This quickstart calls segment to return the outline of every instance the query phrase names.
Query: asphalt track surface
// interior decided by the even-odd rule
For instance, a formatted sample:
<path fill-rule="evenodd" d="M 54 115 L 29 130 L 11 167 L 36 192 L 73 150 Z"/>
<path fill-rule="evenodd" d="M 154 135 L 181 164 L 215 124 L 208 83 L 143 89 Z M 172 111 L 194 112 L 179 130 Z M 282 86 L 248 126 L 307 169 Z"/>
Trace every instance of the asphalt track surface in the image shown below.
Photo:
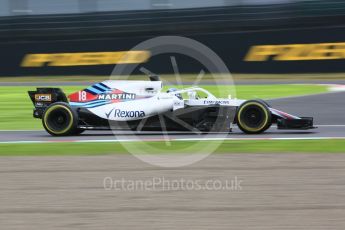
<path fill-rule="evenodd" d="M 0 143 L 39 142 L 105 142 L 112 141 L 116 142 L 127 141 L 161 141 L 172 140 L 170 141 L 179 140 L 217 140 L 221 139 L 228 140 L 265 139 L 329 139 L 336 138 L 345 139 L 345 126 L 340 126 L 321 126 L 316 129 L 303 131 L 290 131 L 278 130 L 274 127 L 263 134 L 255 135 L 248 135 L 243 133 L 236 127 L 233 128 L 233 132 L 228 134 L 224 133 L 198 134 L 193 134 L 181 132 L 171 132 L 164 134 L 160 132 L 127 132 L 97 131 L 90 131 L 86 132 L 81 135 L 72 137 L 52 137 L 44 131 L 0 131 L 0 136 L 1 140 Z"/>
<path fill-rule="evenodd" d="M 300 229 L 306 230 L 345 229 L 345 154 L 291 154 L 273 153 L 271 154 L 213 154 L 201 161 L 191 165 L 177 168 L 165 168 L 149 165 L 130 155 L 47 157 L 0 157 L 0 229 L 41 229 L 151 229 L 256 229 L 265 230 Z M 328 94 L 274 100 L 270 102 L 274 107 L 299 115 L 315 116 L 315 124 L 321 124 L 320 128 L 307 132 L 289 132 L 269 130 L 266 134 L 257 137 L 320 137 L 325 136 L 344 137 L 345 131 L 345 108 L 344 93 L 332 93 Z M 44 131 L 28 132 L 0 132 L 0 141 L 37 140 L 59 140 L 48 135 Z M 114 139 L 113 135 L 94 134 L 90 132 L 85 135 L 65 139 Z M 248 138 L 248 135 L 240 134 L 236 129 L 228 137 Z M 156 139 L 160 135 L 142 134 L 143 137 Z M 188 138 L 196 135 L 172 134 L 177 137 Z M 173 155 L 165 159 L 170 163 L 175 160 Z M 231 185 L 224 189 L 224 184 Z M 127 138 L 132 135 L 123 135 Z"/>

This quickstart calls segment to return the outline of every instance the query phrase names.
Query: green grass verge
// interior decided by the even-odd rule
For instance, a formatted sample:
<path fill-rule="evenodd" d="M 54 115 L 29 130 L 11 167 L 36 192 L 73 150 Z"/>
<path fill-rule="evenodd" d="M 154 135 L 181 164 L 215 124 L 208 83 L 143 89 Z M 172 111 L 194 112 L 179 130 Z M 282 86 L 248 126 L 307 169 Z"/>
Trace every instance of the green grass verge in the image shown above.
<path fill-rule="evenodd" d="M 202 149 L 211 144 L 220 144 L 213 153 L 273 153 L 277 154 L 282 153 L 345 153 L 345 140 L 259 140 L 230 140 L 226 141 L 214 141 L 200 142 L 196 143 L 191 141 L 174 141 L 169 143 L 172 145 L 168 146 L 163 142 L 126 142 L 126 145 L 131 147 L 131 149 L 144 149 L 148 147 L 155 149 L 149 153 L 163 154 L 168 153 L 174 154 L 183 153 L 194 153 L 196 149 Z M 0 156 L 55 156 L 78 155 L 93 155 L 116 154 L 128 154 L 127 149 L 120 143 L 35 143 L 29 144 L 27 143 L 23 144 L 0 144 Z M 195 147 L 184 150 L 191 146 Z"/>
<path fill-rule="evenodd" d="M 29 130 L 42 129 L 41 120 L 32 118 L 32 112 L 33 106 L 27 94 L 27 90 L 34 90 L 36 87 L 18 86 L 2 86 L 0 89 L 0 108 L 1 112 L 0 117 L 0 130 Z M 327 86 L 319 85 L 240 85 L 236 87 L 236 97 L 243 99 L 259 98 L 266 99 L 290 96 L 304 95 L 321 93 L 329 91 L 328 90 Z M 206 85 L 201 87 L 205 88 L 219 97 L 227 97 L 231 93 L 228 86 L 220 85 L 222 86 Z M 85 88 L 85 86 L 63 86 L 62 88 L 67 95 L 71 93 Z"/>

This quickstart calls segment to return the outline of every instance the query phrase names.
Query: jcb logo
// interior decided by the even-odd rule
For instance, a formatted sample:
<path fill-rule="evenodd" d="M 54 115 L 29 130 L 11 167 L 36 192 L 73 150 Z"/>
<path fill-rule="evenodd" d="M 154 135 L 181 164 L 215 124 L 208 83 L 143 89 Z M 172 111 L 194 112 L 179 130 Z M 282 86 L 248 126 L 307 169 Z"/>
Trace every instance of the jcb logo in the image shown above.
<path fill-rule="evenodd" d="M 27 54 L 24 58 L 21 64 L 22 67 L 42 67 L 46 65 L 49 66 L 79 66 L 98 65 L 119 64 L 142 63 L 146 62 L 150 57 L 150 51 L 120 51 L 118 52 L 94 52 L 72 53 L 56 53 L 34 54 Z"/>
<path fill-rule="evenodd" d="M 273 45 L 264 45 L 252 46 L 244 59 L 246 61 L 267 61 L 271 60 L 276 61 L 296 61 L 319 60 L 345 59 L 345 42 L 340 43 L 326 43 L 304 44 L 295 44 Z"/>
<path fill-rule="evenodd" d="M 44 102 L 50 102 L 51 100 L 51 94 L 35 94 L 35 101 Z"/>

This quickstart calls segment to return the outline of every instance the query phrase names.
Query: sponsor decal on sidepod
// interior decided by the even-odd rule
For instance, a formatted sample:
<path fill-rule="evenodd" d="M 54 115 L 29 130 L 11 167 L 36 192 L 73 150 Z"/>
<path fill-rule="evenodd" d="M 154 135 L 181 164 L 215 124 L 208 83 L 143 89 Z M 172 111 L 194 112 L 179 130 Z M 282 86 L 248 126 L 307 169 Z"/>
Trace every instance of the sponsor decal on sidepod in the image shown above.
<path fill-rule="evenodd" d="M 227 100 L 206 100 L 205 99 L 204 104 L 212 104 L 227 105 L 231 103 Z"/>
<path fill-rule="evenodd" d="M 99 94 L 98 97 L 99 100 L 114 100 L 121 99 L 125 99 L 129 100 L 127 99 L 134 100 L 136 98 L 136 94 L 132 93 L 111 93 L 109 94 Z"/>
<path fill-rule="evenodd" d="M 108 119 L 114 110 L 114 117 L 123 118 L 138 118 L 145 117 L 145 112 L 143 111 L 129 111 L 117 109 L 113 109 L 108 113 L 106 113 L 106 117 L 107 115 Z"/>

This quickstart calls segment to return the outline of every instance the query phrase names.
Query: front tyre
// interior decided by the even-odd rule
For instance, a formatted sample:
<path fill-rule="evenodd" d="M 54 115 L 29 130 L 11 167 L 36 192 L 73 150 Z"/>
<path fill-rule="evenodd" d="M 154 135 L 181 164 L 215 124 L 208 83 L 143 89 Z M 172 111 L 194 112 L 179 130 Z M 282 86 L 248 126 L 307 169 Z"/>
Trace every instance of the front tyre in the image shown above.
<path fill-rule="evenodd" d="M 261 133 L 268 129 L 271 125 L 272 124 L 271 117 L 271 113 L 267 105 L 261 101 L 257 100 L 249 100 L 242 104 L 239 108 L 237 114 L 237 124 L 240 129 L 245 133 L 250 134 L 256 134 Z"/>
<path fill-rule="evenodd" d="M 77 130 L 78 121 L 78 117 L 77 113 L 73 110 L 71 108 L 67 103 L 61 102 L 56 102 L 58 103 L 54 103 L 47 107 L 47 108 L 44 112 L 42 118 L 42 122 L 45 129 L 48 133 L 54 136 L 64 136 L 76 134 Z"/>

